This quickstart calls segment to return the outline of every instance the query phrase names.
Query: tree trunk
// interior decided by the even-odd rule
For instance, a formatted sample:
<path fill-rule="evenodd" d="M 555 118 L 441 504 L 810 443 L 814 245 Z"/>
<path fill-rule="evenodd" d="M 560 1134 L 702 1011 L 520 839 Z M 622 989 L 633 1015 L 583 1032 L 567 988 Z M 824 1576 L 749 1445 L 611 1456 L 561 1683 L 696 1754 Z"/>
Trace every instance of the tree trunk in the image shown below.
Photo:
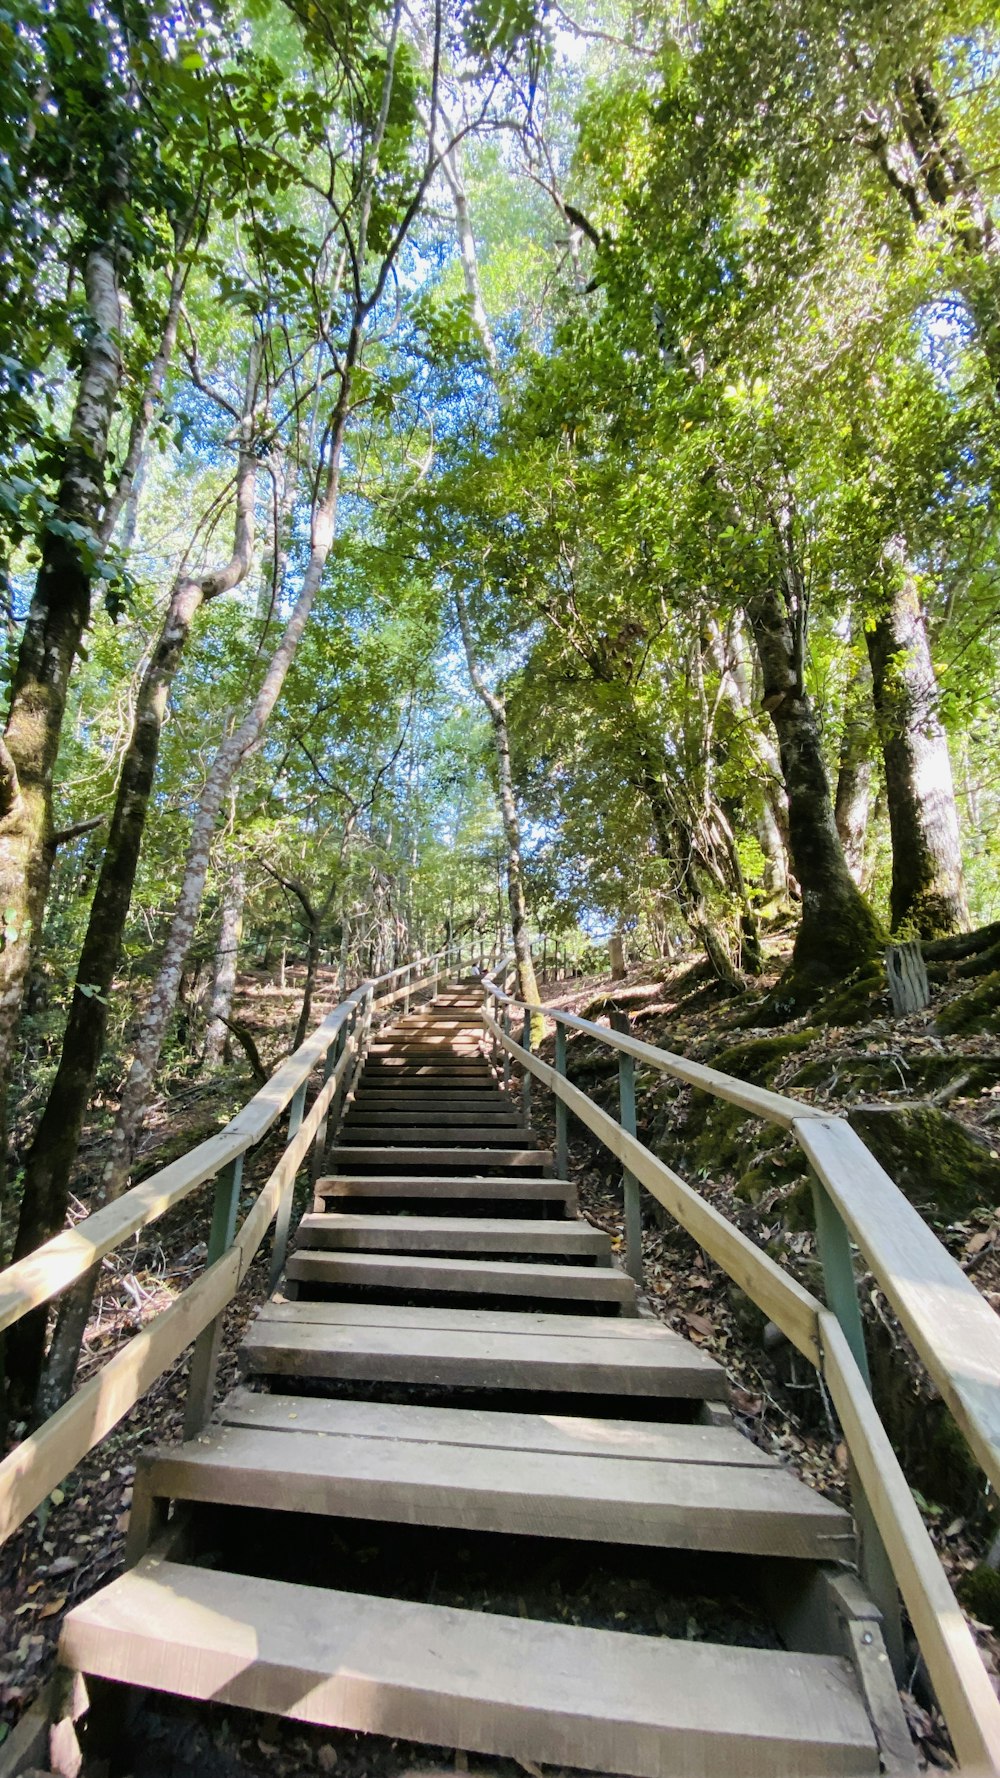
<path fill-rule="evenodd" d="M 492 724 L 497 761 L 500 804 L 506 845 L 507 893 L 511 919 L 512 939 L 518 982 L 518 998 L 531 1004 L 538 1003 L 538 989 L 531 952 L 530 937 L 522 864 L 520 826 L 514 788 L 505 702 L 489 689 L 480 670 L 463 592 L 455 590 L 456 607 L 471 680 L 473 687 L 488 713 Z"/>
<path fill-rule="evenodd" d="M 872 684 L 866 661 L 859 660 L 846 692 L 835 799 L 835 822 L 847 865 L 852 877 L 859 887 L 863 885 L 865 845 L 870 812 L 872 767 Z"/>
<path fill-rule="evenodd" d="M 91 250 L 85 266 L 85 283 L 90 326 L 66 451 L 56 510 L 42 539 L 42 560 L 19 651 L 6 726 L 0 749 L 0 1078 L 5 1079 L 20 1013 L 24 987 L 48 892 L 52 866 L 52 780 L 65 711 L 70 675 L 90 613 L 91 576 L 97 560 L 109 432 L 121 381 L 122 313 L 118 286 L 117 249 L 111 240 Z M 83 546 L 71 532 L 82 528 L 89 540 Z"/>
<path fill-rule="evenodd" d="M 252 436 L 252 417 L 259 360 L 253 351 L 248 373 L 237 483 L 233 554 L 226 565 L 197 579 L 183 575 L 174 583 L 160 635 L 139 687 L 129 745 L 122 764 L 106 849 L 90 912 L 57 1070 L 27 1159 L 15 1257 L 21 1258 L 60 1230 L 65 1222 L 70 1180 L 85 1115 L 104 1045 L 108 1001 L 118 964 L 152 791 L 161 735 L 171 689 L 196 613 L 203 601 L 237 585 L 248 571 L 253 551 L 254 503 L 257 465 Z M 41 1309 L 19 1322 L 8 1334 L 8 1373 L 19 1401 L 30 1401 L 38 1387 L 47 1315 Z M 79 1342 L 73 1343 L 76 1317 L 61 1315 L 51 1357 L 61 1382 L 46 1380 L 45 1395 L 56 1406 L 71 1383 Z"/>
<path fill-rule="evenodd" d="M 962 870 L 959 824 L 947 739 L 938 715 L 938 691 L 917 584 L 901 559 L 896 545 L 889 568 L 892 584 L 888 600 L 867 638 L 884 763 L 893 860 L 890 906 L 893 931 L 906 923 L 924 938 L 943 937 L 969 926 Z"/>
<path fill-rule="evenodd" d="M 239 948 L 242 936 L 244 907 L 246 895 L 246 879 L 242 864 L 236 863 L 228 874 L 222 902 L 220 931 L 208 1008 L 208 1017 L 203 1054 L 205 1063 L 211 1067 L 223 1063 L 230 1033 L 229 1025 L 236 979 Z"/>
<path fill-rule="evenodd" d="M 762 668 L 765 709 L 770 713 L 776 733 L 788 805 L 791 859 L 802 892 L 802 912 L 790 970 L 779 990 L 783 1003 L 792 1004 L 794 988 L 804 994 L 838 981 L 879 954 L 883 934 L 851 875 L 838 836 L 817 721 L 802 678 L 802 642 L 785 596 L 768 582 L 747 603 L 747 615 Z"/>
<path fill-rule="evenodd" d="M 340 388 L 331 423 L 330 457 L 325 486 L 313 519 L 310 551 L 299 594 L 254 700 L 240 725 L 220 746 L 198 802 L 181 885 L 156 980 L 144 1014 L 111 1143 L 111 1153 L 103 1175 L 104 1200 L 116 1197 L 125 1186 L 163 1045 L 176 1004 L 183 967 L 195 933 L 208 867 L 211 843 L 224 801 L 243 763 L 256 746 L 280 694 L 311 611 L 333 541 L 338 500 L 343 447 L 349 415 L 351 380 L 361 341 L 362 315 L 356 315 L 342 367 Z"/>
<path fill-rule="evenodd" d="M 710 646 L 720 677 L 722 694 L 729 706 L 734 720 L 743 729 L 760 770 L 760 790 L 753 816 L 756 835 L 765 857 L 764 885 L 767 893 L 787 902 L 790 895 L 787 843 L 787 806 L 782 783 L 780 759 L 777 748 L 769 735 L 763 731 L 754 708 L 744 629 L 741 622 L 724 635 L 715 623 L 709 629 Z"/>

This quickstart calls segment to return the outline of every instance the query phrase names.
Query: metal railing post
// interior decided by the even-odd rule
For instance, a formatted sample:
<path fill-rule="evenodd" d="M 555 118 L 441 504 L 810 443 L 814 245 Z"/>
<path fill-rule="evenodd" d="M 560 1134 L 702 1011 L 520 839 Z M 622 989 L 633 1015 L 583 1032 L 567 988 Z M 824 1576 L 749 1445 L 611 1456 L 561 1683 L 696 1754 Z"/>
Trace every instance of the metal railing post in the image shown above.
<path fill-rule="evenodd" d="M 503 1086 L 505 1091 L 509 1091 L 511 1070 L 511 1060 L 510 1051 L 504 1043 Z M 504 1003 L 502 1018 L 502 1028 L 505 1038 L 509 1040 L 510 1032 L 510 1012 L 509 1003 Z"/>
<path fill-rule="evenodd" d="M 213 1404 L 224 1317 L 221 1313 L 197 1336 L 192 1353 L 184 1420 L 184 1437 L 189 1440 L 198 1434 L 210 1416 Z M 221 1171 L 216 1180 L 212 1219 L 206 1254 L 206 1268 L 220 1258 L 233 1243 L 245 1157 L 241 1154 Z"/>
<path fill-rule="evenodd" d="M 269 1279 L 269 1291 L 273 1292 L 276 1288 L 285 1264 L 289 1229 L 295 1186 L 294 1176 L 289 1182 L 282 1195 L 276 1216 L 272 1246 L 272 1255 Z M 302 1123 L 308 1081 L 304 1081 L 291 1100 L 286 1146 L 293 1140 Z"/>
<path fill-rule="evenodd" d="M 403 1000 L 403 1017 L 407 1016 L 410 1011 L 410 999 L 412 968 L 412 964 L 408 964 L 404 975 L 403 982 L 404 991 Z"/>
<path fill-rule="evenodd" d="M 532 1077 L 526 1063 L 523 1067 L 522 1080 L 522 1110 L 525 1123 L 530 1125 L 531 1107 Z M 531 1052 L 531 1013 L 525 1008 L 523 1024 L 522 1041 L 525 1050 L 529 1056 Z"/>
<path fill-rule="evenodd" d="M 557 1095 L 555 1111 L 556 1133 L 556 1177 L 564 1180 L 568 1175 L 568 1110 L 564 1102 Z M 560 1076 L 567 1079 L 567 1037 L 565 1027 L 557 1020 L 555 1038 L 555 1067 Z"/>
<path fill-rule="evenodd" d="M 812 1174 L 811 1181 L 815 1218 L 817 1251 L 821 1263 L 828 1306 L 836 1316 L 869 1392 L 871 1381 L 849 1233 L 839 1211 L 818 1177 Z M 898 1684 L 906 1683 L 907 1671 L 897 1584 L 889 1558 L 852 1460 L 848 1460 L 849 1483 L 858 1541 L 858 1568 L 869 1593 L 882 1615 L 886 1648 Z"/>
<path fill-rule="evenodd" d="M 640 1190 L 638 1181 L 628 1168 L 623 1168 L 624 1235 L 625 1270 L 641 1289 L 643 1278 L 642 1225 Z M 633 1137 L 637 1134 L 634 1059 L 623 1052 L 618 1052 L 620 1121 L 624 1131 Z M 611 1016 L 612 1028 L 624 1034 L 628 1033 L 628 1018 L 626 1013 L 613 1012 Z"/>

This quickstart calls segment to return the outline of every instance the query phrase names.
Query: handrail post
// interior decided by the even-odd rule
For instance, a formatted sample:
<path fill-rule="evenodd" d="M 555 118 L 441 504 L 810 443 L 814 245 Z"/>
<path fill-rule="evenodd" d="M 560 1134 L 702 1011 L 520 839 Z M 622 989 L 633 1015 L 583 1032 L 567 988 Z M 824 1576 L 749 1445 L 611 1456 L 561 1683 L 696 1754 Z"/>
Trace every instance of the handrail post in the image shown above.
<path fill-rule="evenodd" d="M 412 963 L 407 965 L 403 982 L 404 991 L 403 1000 L 403 1017 L 408 1016 L 410 1011 L 410 999 L 412 972 Z"/>
<path fill-rule="evenodd" d="M 555 1111 L 556 1133 L 556 1176 L 560 1179 L 568 1178 L 568 1111 L 564 1102 L 557 1095 Z M 558 1073 L 563 1079 L 567 1078 L 567 1037 L 565 1027 L 557 1019 L 555 1035 L 555 1066 Z"/>
<path fill-rule="evenodd" d="M 194 1344 L 190 1365 L 183 1431 L 185 1440 L 197 1436 L 210 1416 L 213 1404 L 224 1317 L 221 1313 L 199 1334 Z M 240 1154 L 217 1175 L 212 1218 L 206 1253 L 206 1268 L 221 1257 L 233 1243 L 242 1180 L 244 1156 Z"/>
<path fill-rule="evenodd" d="M 275 1221 L 269 1282 L 269 1292 L 273 1292 L 276 1288 L 285 1264 L 289 1229 L 295 1186 L 294 1176 L 285 1188 L 280 1201 Z M 297 1090 L 291 1102 L 286 1146 L 291 1143 L 301 1126 L 308 1083 L 307 1079 Z"/>
<path fill-rule="evenodd" d="M 509 1091 L 511 1070 L 511 1059 L 510 1052 L 505 1041 L 504 1048 L 503 1086 L 505 1092 Z M 510 1039 L 510 1010 L 509 1003 L 505 1002 L 502 1017 L 502 1029 L 506 1040 Z"/>
<path fill-rule="evenodd" d="M 522 1079 L 522 1110 L 525 1123 L 530 1124 L 531 1108 L 532 1076 L 526 1062 L 523 1066 Z M 525 1009 L 523 1022 L 522 1041 L 523 1047 L 529 1056 L 531 1052 L 531 1012 Z"/>
<path fill-rule="evenodd" d="M 623 1168 L 625 1270 L 641 1289 L 643 1278 L 642 1221 L 639 1183 L 628 1168 Z M 619 1051 L 619 1087 L 620 1121 L 623 1130 L 633 1137 L 637 1134 L 634 1058 Z M 612 1013 L 612 1028 L 627 1031 L 627 1014 Z"/>
<path fill-rule="evenodd" d="M 821 1263 L 828 1306 L 837 1318 L 866 1385 L 871 1391 L 871 1379 L 849 1234 L 838 1209 L 820 1179 L 813 1173 L 811 1179 L 818 1255 Z M 897 1582 L 867 1498 L 853 1463 L 848 1459 L 849 1484 L 858 1542 L 858 1567 L 869 1594 L 882 1615 L 886 1648 L 897 1683 L 904 1684 L 907 1674 Z"/>
<path fill-rule="evenodd" d="M 327 1133 L 330 1114 L 330 1106 L 318 1125 L 314 1141 L 311 1171 L 311 1183 L 315 1185 L 321 1175 L 325 1160 Z M 323 1086 L 327 1084 L 339 1060 L 342 1051 L 346 1028 L 346 1024 L 342 1024 L 327 1049 L 324 1063 Z"/>

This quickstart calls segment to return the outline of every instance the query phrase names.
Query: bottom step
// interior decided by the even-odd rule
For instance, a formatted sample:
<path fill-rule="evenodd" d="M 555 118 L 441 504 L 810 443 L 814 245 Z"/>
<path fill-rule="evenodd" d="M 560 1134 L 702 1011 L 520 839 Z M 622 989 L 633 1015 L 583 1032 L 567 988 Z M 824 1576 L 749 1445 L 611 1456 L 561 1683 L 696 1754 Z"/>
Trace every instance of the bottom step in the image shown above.
<path fill-rule="evenodd" d="M 758 1778 L 819 1778 L 819 1774 L 876 1774 L 879 1763 L 871 1728 L 847 1663 L 838 1659 L 601 1631 L 308 1587 L 175 1564 L 153 1556 L 68 1614 L 59 1651 L 63 1665 L 90 1675 L 333 1727 L 641 1778 L 730 1778 L 737 1772 Z"/>

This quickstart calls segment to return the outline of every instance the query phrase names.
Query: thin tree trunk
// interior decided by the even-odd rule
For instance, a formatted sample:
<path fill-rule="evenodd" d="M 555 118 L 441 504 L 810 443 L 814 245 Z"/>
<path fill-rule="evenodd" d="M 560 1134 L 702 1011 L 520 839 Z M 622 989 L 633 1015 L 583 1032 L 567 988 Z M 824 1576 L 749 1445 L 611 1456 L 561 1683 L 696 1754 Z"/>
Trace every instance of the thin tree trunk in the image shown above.
<path fill-rule="evenodd" d="M 333 541 L 339 491 L 343 446 L 349 411 L 351 378 L 361 342 L 361 318 L 358 314 L 353 325 L 343 367 L 340 389 L 331 426 L 330 460 L 323 494 L 314 514 L 309 557 L 298 596 L 279 643 L 268 664 L 261 687 L 241 724 L 220 746 L 198 802 L 181 885 L 157 976 L 142 1022 L 111 1143 L 111 1154 L 103 1174 L 104 1199 L 116 1197 L 125 1186 L 163 1045 L 175 1007 L 183 967 L 195 933 L 208 867 L 211 843 L 224 800 L 243 763 L 256 746 L 277 701 L 309 616 Z"/>
<path fill-rule="evenodd" d="M 507 895 L 511 918 L 512 940 L 518 980 L 519 999 L 537 1005 L 538 991 L 531 951 L 529 926 L 522 863 L 520 825 L 514 788 L 505 702 L 487 687 L 479 666 L 464 596 L 460 590 L 455 591 L 455 602 L 472 685 L 488 713 L 492 724 L 498 771 L 499 794 L 506 846 Z"/>
<path fill-rule="evenodd" d="M 118 249 L 110 239 L 90 251 L 84 272 L 91 333 L 86 343 L 54 518 L 43 536 L 41 564 L 20 647 L 4 735 L 0 745 L 0 1081 L 6 1078 L 27 976 L 48 893 L 52 866 L 52 781 L 66 705 L 70 675 L 90 613 L 91 577 L 98 553 L 109 433 L 122 377 L 122 314 L 118 283 Z M 88 551 L 73 537 L 73 527 L 83 529 L 92 541 Z"/>
<path fill-rule="evenodd" d="M 141 400 L 133 415 L 126 453 L 114 488 L 107 501 L 100 528 L 101 543 L 106 546 L 110 543 L 123 509 L 131 507 L 139 478 L 149 431 L 161 397 L 163 384 L 175 347 L 179 317 L 188 268 L 181 260 L 181 240 L 178 236 L 178 256 L 172 279 L 160 342 L 151 364 Z"/>
<path fill-rule="evenodd" d="M 107 844 L 90 912 L 57 1070 L 27 1160 L 15 1255 L 22 1258 L 61 1229 L 65 1221 L 70 1181 L 83 1123 L 104 1045 L 108 1001 L 118 964 L 152 791 L 161 735 L 171 689 L 195 615 L 203 601 L 237 585 L 247 573 L 252 558 L 257 461 L 253 446 L 253 411 L 260 354 L 253 349 L 248 372 L 237 483 L 233 552 L 226 565 L 195 578 L 183 573 L 174 583 L 160 635 L 139 687 L 129 745 L 122 764 Z M 9 1373 L 18 1398 L 29 1401 L 37 1389 L 44 1344 L 46 1311 L 38 1311 L 19 1322 L 8 1337 Z M 70 1386 L 79 1343 L 63 1326 L 75 1328 L 79 1316 L 67 1307 L 61 1313 L 45 1385 L 46 1400 L 57 1405 Z M 81 1301 L 91 1295 L 80 1286 Z"/>
<path fill-rule="evenodd" d="M 765 583 L 747 603 L 747 614 L 763 673 L 764 704 L 774 723 L 788 804 L 791 859 L 802 892 L 802 915 L 795 943 L 791 970 L 781 992 L 791 1006 L 795 985 L 807 992 L 839 980 L 872 958 L 881 946 L 882 936 L 877 922 L 850 874 L 838 834 L 816 717 L 802 679 L 802 644 L 786 598 L 773 584 Z"/>
<path fill-rule="evenodd" d="M 208 1006 L 208 1017 L 203 1054 L 205 1063 L 211 1067 L 222 1063 L 230 1034 L 230 1019 L 236 980 L 239 949 L 242 937 L 244 908 L 246 896 L 246 877 L 242 863 L 238 862 L 228 871 L 222 903 L 220 930 L 212 984 Z"/>
<path fill-rule="evenodd" d="M 867 638 L 882 747 L 893 859 L 890 905 L 893 930 L 906 923 L 926 938 L 945 936 L 968 927 L 958 816 L 947 739 L 938 714 L 938 690 L 917 584 L 895 544 L 888 570 L 891 582 L 888 600 Z"/>
<path fill-rule="evenodd" d="M 872 781 L 872 681 L 866 658 L 861 656 L 857 662 L 851 659 L 851 680 L 846 690 L 834 810 L 836 826 L 848 868 L 855 882 L 861 887 L 864 879 L 865 845 L 870 813 Z"/>

